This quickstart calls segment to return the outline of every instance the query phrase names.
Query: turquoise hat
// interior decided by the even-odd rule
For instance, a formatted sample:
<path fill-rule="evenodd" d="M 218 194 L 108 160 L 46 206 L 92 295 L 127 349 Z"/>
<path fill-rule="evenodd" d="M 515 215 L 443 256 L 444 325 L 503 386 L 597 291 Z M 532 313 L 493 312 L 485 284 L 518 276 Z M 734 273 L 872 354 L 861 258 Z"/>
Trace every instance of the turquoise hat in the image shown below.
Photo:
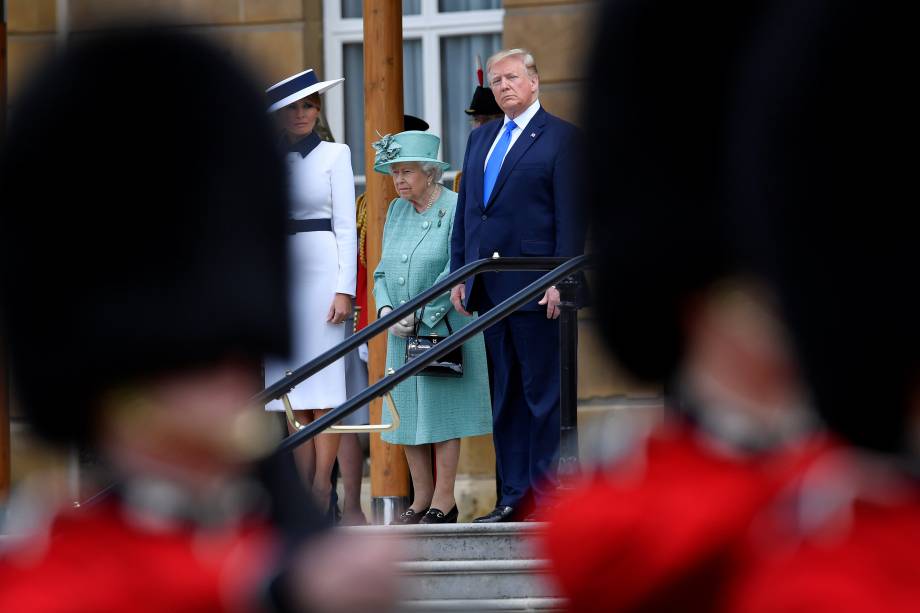
<path fill-rule="evenodd" d="M 388 167 L 394 163 L 412 162 L 433 163 L 439 165 L 442 171 L 448 169 L 450 164 L 438 160 L 437 156 L 440 144 L 440 138 L 428 132 L 416 131 L 405 131 L 394 135 L 386 135 L 372 144 L 375 151 L 374 171 L 384 174 L 388 174 Z"/>

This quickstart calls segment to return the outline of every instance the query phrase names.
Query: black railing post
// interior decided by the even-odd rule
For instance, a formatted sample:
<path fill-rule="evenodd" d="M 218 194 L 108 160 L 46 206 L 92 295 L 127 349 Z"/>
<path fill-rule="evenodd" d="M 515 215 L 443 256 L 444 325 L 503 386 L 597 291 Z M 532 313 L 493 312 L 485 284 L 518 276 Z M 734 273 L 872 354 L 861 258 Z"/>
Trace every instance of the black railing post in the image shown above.
<path fill-rule="evenodd" d="M 558 478 L 562 487 L 569 485 L 579 472 L 579 462 L 577 420 L 577 382 L 578 324 L 577 318 L 578 310 L 577 300 L 579 280 L 576 273 L 562 280 L 556 287 L 560 294 L 560 440 L 560 449 L 558 469 Z"/>

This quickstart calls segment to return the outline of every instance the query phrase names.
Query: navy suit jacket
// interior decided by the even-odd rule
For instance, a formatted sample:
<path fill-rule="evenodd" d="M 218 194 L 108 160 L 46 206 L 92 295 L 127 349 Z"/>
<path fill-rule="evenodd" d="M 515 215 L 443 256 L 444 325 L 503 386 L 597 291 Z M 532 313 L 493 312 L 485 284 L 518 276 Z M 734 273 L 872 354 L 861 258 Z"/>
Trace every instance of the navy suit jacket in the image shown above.
<path fill-rule="evenodd" d="M 504 124 L 501 118 L 472 131 L 467 144 L 451 243 L 451 271 L 455 270 L 470 262 L 498 253 L 502 256 L 576 256 L 583 252 L 584 235 L 578 211 L 578 157 L 580 152 L 578 130 L 571 124 L 548 113 L 541 107 L 507 153 L 488 203 L 483 204 L 483 189 L 485 160 L 491 146 Z M 493 303 L 498 304 L 543 274 L 530 272 L 499 272 L 478 275 L 466 283 L 466 307 L 471 310 L 480 310 L 480 291 L 485 290 Z M 523 308 L 529 310 L 545 309 L 534 300 Z"/>

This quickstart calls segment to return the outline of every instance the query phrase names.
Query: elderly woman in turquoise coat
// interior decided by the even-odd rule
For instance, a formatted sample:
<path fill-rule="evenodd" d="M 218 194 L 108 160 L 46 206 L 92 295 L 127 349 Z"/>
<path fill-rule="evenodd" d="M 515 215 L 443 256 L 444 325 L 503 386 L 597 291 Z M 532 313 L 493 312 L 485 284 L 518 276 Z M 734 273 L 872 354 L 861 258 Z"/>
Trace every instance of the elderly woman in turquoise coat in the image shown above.
<path fill-rule="evenodd" d="M 386 442 L 403 446 L 413 482 L 414 501 L 395 523 L 455 523 L 458 516 L 454 488 L 461 438 L 490 433 L 492 420 L 484 338 L 479 333 L 463 345 L 463 373 L 461 377 L 434 377 L 418 375 L 396 386 L 392 395 L 402 421 L 397 429 L 381 435 Z M 441 139 L 427 132 L 407 131 L 387 136 L 375 143 L 375 170 L 392 176 L 399 197 L 390 203 L 384 228 L 381 260 L 374 274 L 374 296 L 379 317 L 441 281 L 450 272 L 450 241 L 457 194 L 440 184 L 442 173 L 449 165 L 436 159 Z M 388 331 L 387 368 L 397 369 L 405 363 L 406 337 L 414 333 L 418 316 L 418 335 L 449 335 L 448 324 L 455 331 L 472 320 L 451 308 L 448 291 L 427 303 L 414 315 L 396 323 Z M 436 447 L 437 481 L 432 478 L 430 445 Z"/>

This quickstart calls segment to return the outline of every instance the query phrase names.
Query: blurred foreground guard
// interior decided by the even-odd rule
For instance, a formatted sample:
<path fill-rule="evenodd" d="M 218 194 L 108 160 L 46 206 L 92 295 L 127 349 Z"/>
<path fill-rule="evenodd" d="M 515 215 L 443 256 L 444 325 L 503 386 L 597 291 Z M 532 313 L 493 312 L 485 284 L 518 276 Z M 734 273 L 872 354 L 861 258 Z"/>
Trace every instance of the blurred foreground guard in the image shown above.
<path fill-rule="evenodd" d="M 29 532 L 9 532 L 0 561 L 0 611 L 365 611 L 387 607 L 389 545 L 320 534 L 290 462 L 262 462 L 260 480 L 256 463 L 275 444 L 260 407 L 246 406 L 260 386 L 258 367 L 263 355 L 285 355 L 288 349 L 286 222 L 286 180 L 260 93 L 224 54 L 189 36 L 149 29 L 94 34 L 42 70 L 20 98 L 0 165 L 0 292 L 3 334 L 8 340 L 18 399 L 36 431 L 53 443 L 89 447 L 109 469 L 117 490 L 99 503 L 76 510 L 37 508 Z"/>
<path fill-rule="evenodd" d="M 914 158 L 903 156 L 893 141 L 916 140 L 909 129 L 918 102 L 903 77 L 917 49 L 906 18 L 891 3 L 829 2 L 712 3 L 704 7 L 678 2 L 623 1 L 609 7 L 594 63 L 587 116 L 609 113 L 596 127 L 595 153 L 611 170 L 612 199 L 591 198 L 593 227 L 603 228 L 601 279 L 602 328 L 616 354 L 637 374 L 676 382 L 689 427 L 661 429 L 637 452 L 597 476 L 558 507 L 545 547 L 573 610 L 793 612 L 920 610 L 920 490 L 917 479 L 920 370 L 915 228 L 903 203 L 915 201 Z M 836 440 L 808 436 L 803 387 Z M 777 342 L 786 327 L 791 343 Z"/>
<path fill-rule="evenodd" d="M 918 247 L 914 205 L 917 200 L 917 154 L 901 144 L 917 142 L 917 92 L 905 75 L 913 71 L 919 45 L 904 6 L 891 2 L 777 1 L 756 41 L 756 50 L 740 84 L 731 126 L 732 198 L 751 231 L 742 240 L 762 262 L 764 275 L 776 284 L 817 407 L 824 421 L 852 445 L 815 465 L 758 520 L 771 531 L 749 544 L 752 566 L 734 590 L 733 609 L 753 613 L 773 611 L 846 612 L 882 611 L 895 613 L 920 610 L 920 342 L 920 294 L 917 290 Z"/>
<path fill-rule="evenodd" d="M 791 348 L 770 290 L 748 274 L 749 265 L 736 256 L 723 198 L 725 118 L 735 82 L 739 53 L 759 19 L 758 3 L 700 3 L 629 1 L 608 3 L 586 90 L 585 124 L 591 126 L 585 180 L 592 193 L 585 200 L 598 263 L 594 285 L 599 328 L 620 362 L 641 379 L 657 382 L 669 390 L 666 421 L 564 499 L 549 516 L 550 526 L 542 545 L 570 611 L 710 611 L 722 609 L 726 591 L 746 556 L 742 545 L 757 515 L 829 445 L 816 433 Z"/>

